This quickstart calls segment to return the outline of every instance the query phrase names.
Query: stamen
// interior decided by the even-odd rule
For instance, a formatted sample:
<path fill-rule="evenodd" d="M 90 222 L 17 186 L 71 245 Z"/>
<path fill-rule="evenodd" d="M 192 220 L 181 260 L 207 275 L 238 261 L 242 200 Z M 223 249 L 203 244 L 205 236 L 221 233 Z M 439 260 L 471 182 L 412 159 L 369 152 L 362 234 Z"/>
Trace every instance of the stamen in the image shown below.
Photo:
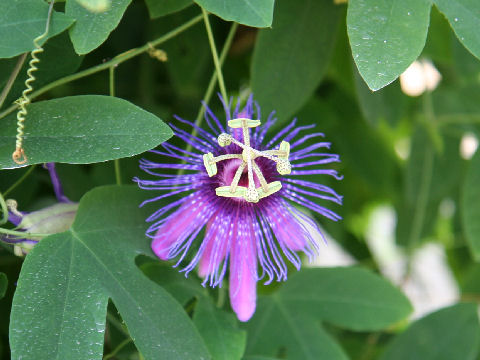
<path fill-rule="evenodd" d="M 208 175 L 211 177 L 217 174 L 217 168 L 216 163 L 224 160 L 237 159 L 242 160 L 238 168 L 230 185 L 216 188 L 216 195 L 226 197 L 239 197 L 243 198 L 248 202 L 258 202 L 261 198 L 266 197 L 280 190 L 282 186 L 278 180 L 268 184 L 261 170 L 255 160 L 257 157 L 263 157 L 275 162 L 277 171 L 282 175 L 286 175 L 291 173 L 291 165 L 288 159 L 290 154 L 290 145 L 287 141 L 282 141 L 278 150 L 269 150 L 261 151 L 251 148 L 249 128 L 257 127 L 261 124 L 260 120 L 255 120 L 244 118 L 236 118 L 228 121 L 228 126 L 232 128 L 242 128 L 243 138 L 243 144 L 228 133 L 223 133 L 218 136 L 218 142 L 220 146 L 224 147 L 234 143 L 242 149 L 242 154 L 227 154 L 214 157 L 212 153 L 203 154 L 204 165 Z M 247 167 L 248 183 L 247 187 L 237 185 L 246 166 Z M 254 177 L 254 172 L 260 183 L 260 187 L 256 188 Z"/>
<path fill-rule="evenodd" d="M 253 161 L 253 169 L 260 182 L 262 188 L 265 192 L 268 191 L 268 185 L 260 169 L 256 163 L 257 162 Z"/>

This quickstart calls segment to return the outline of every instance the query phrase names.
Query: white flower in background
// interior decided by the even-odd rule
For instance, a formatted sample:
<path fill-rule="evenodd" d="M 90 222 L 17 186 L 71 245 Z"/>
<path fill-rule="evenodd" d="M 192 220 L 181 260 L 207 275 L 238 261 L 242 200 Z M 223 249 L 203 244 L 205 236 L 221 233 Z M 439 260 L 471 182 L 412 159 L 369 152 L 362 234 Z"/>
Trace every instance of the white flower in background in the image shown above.
<path fill-rule="evenodd" d="M 400 83 L 402 91 L 407 95 L 412 96 L 418 96 L 422 94 L 426 91 L 433 91 L 438 85 L 442 77 L 431 61 L 423 59 L 414 61 L 400 76 Z"/>

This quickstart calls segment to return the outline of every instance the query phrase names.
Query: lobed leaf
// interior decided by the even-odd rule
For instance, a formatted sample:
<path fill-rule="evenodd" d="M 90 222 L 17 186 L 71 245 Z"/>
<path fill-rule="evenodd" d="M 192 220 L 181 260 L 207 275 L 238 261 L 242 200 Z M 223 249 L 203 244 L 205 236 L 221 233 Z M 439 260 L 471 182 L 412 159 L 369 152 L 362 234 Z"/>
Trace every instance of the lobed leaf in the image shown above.
<path fill-rule="evenodd" d="M 411 307 L 405 296 L 397 289 L 385 280 L 370 272 L 359 268 L 310 268 L 295 274 L 273 295 L 260 297 L 258 304 L 258 308 L 253 318 L 247 325 L 249 333 L 247 348 L 247 354 L 274 355 L 280 347 L 286 347 L 287 359 L 346 359 L 347 357 L 340 347 L 319 325 L 322 320 L 350 329 L 360 331 L 381 329 L 405 318 L 411 312 Z"/>
<path fill-rule="evenodd" d="M 140 254 L 151 254 L 144 232 L 146 212 L 137 208 L 144 197 L 136 187 L 107 186 L 94 189 L 86 194 L 81 200 L 76 218 L 70 230 L 43 239 L 27 257 L 22 268 L 13 302 L 10 331 L 12 358 L 33 359 L 102 359 L 107 301 L 111 298 L 126 324 L 132 338 L 145 359 L 210 359 L 209 355 L 201 338 L 181 306 L 163 289 L 146 278 L 135 265 L 135 257 Z"/>
<path fill-rule="evenodd" d="M 220 309 L 216 308 L 211 299 L 203 297 L 198 300 L 195 310 L 193 321 L 203 338 L 213 358 L 213 359 L 232 360 L 240 360 L 244 352 L 246 343 L 246 332 L 237 328 L 237 320 L 234 314 L 226 312 Z"/>
<path fill-rule="evenodd" d="M 404 332 L 397 336 L 394 340 L 388 347 L 381 358 L 383 360 L 409 359 L 414 360 L 444 360 L 457 359 L 472 360 L 477 358 L 479 352 L 480 340 L 480 329 L 477 312 L 477 304 L 465 303 L 455 305 L 438 311 L 423 318 L 415 322 Z"/>

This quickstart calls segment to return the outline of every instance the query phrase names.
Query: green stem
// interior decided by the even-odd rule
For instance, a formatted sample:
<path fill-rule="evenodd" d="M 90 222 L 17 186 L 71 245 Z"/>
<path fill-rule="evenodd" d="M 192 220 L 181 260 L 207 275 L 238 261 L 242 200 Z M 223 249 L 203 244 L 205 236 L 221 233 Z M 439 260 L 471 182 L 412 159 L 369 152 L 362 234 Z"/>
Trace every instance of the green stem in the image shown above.
<path fill-rule="evenodd" d="M 109 95 L 113 97 L 115 96 L 115 69 L 116 65 L 113 65 L 109 67 Z M 121 172 L 120 159 L 115 159 L 114 162 L 115 176 L 117 186 L 122 184 L 121 176 Z"/>
<path fill-rule="evenodd" d="M 0 225 L 7 223 L 8 219 L 8 208 L 6 204 L 5 200 L 2 194 L 0 192 L 0 205 L 2 212 L 2 220 L 0 221 Z"/>
<path fill-rule="evenodd" d="M 409 247 L 411 251 L 416 245 L 421 235 L 426 213 L 431 182 L 433 175 L 434 155 L 434 151 L 433 147 L 427 144 L 422 165 L 423 165 L 423 169 L 418 196 L 416 202 L 413 217 L 413 221 L 409 239 Z"/>
<path fill-rule="evenodd" d="M 52 234 L 41 234 L 24 232 L 20 231 L 16 231 L 2 228 L 0 228 L 0 233 L 2 233 L 8 235 L 18 236 L 22 238 L 43 238 L 50 235 Z M 18 245 L 20 244 L 15 244 Z"/>
<path fill-rule="evenodd" d="M 118 319 L 113 315 L 111 313 L 107 312 L 107 319 L 112 326 L 113 326 L 124 335 L 128 337 L 130 337 L 129 333 L 128 332 Z"/>
<path fill-rule="evenodd" d="M 220 68 L 222 67 L 229 50 L 238 26 L 238 23 L 233 22 L 220 55 L 220 59 L 219 60 L 220 64 Z M 206 92 L 203 99 L 205 104 L 208 105 L 212 95 L 218 78 L 217 71 L 214 71 L 209 82 Z M 194 123 L 198 126 L 200 126 L 204 116 L 205 110 L 204 106 L 201 106 L 198 114 Z M 196 130 L 194 130 L 195 134 L 196 134 Z"/>
<path fill-rule="evenodd" d="M 114 71 L 115 69 L 115 65 L 113 65 L 109 67 L 109 95 L 113 97 L 115 96 L 115 75 Z"/>
<path fill-rule="evenodd" d="M 112 358 L 122 349 L 131 342 L 132 342 L 132 339 L 128 338 L 123 341 L 116 347 L 114 351 L 109 354 L 105 356 L 104 356 L 103 360 L 107 360 Z"/>
<path fill-rule="evenodd" d="M 207 107 L 213 93 L 218 76 L 217 75 L 217 71 L 215 70 L 212 75 L 209 82 L 206 92 L 203 98 L 205 105 L 200 107 L 199 113 L 197 115 L 195 122 L 196 126 L 200 126 L 204 117 L 206 105 Z M 224 62 L 229 50 L 238 26 L 238 23 L 233 22 L 221 52 L 219 62 L 220 60 L 220 68 Z M 188 144 L 186 148 L 187 152 L 192 150 L 192 145 Z M 184 173 L 184 169 L 179 169 L 177 173 L 179 176 Z M 196 129 L 193 129 L 192 134 L 195 137 L 198 133 Z M 182 163 L 186 163 L 183 160 Z"/>
<path fill-rule="evenodd" d="M 96 73 L 110 68 L 110 67 L 118 65 L 149 50 L 151 46 L 157 46 L 173 38 L 196 24 L 202 20 L 202 15 L 198 15 L 182 25 L 162 36 L 138 48 L 130 50 L 116 56 L 109 61 L 71 75 L 59 79 L 31 93 L 30 98 L 33 99 L 56 87 L 64 84 Z M 10 107 L 1 113 L 0 114 L 0 118 L 4 117 L 17 109 L 18 105 L 15 104 Z"/>
<path fill-rule="evenodd" d="M 3 195 L 6 197 L 11 192 L 27 178 L 33 171 L 36 167 L 36 165 L 32 165 L 16 182 L 5 191 Z"/>
<path fill-rule="evenodd" d="M 425 116 L 427 120 L 426 125 L 427 132 L 435 148 L 438 153 L 442 153 L 443 149 L 443 140 L 438 130 L 438 125 L 435 116 L 433 106 L 433 101 L 430 90 L 423 94 L 423 109 Z"/>
<path fill-rule="evenodd" d="M 18 59 L 17 63 L 14 68 L 5 86 L 0 95 L 0 108 L 3 106 L 4 102 L 10 91 L 23 65 L 28 54 L 29 53 L 23 53 Z"/>
<path fill-rule="evenodd" d="M 222 308 L 225 302 L 226 292 L 226 288 L 225 290 L 224 286 L 220 286 L 222 287 L 218 287 L 218 291 L 217 306 L 218 308 Z"/>
<path fill-rule="evenodd" d="M 211 27 L 209 20 L 207 11 L 202 8 L 202 13 L 207 33 L 211 50 L 214 63 L 216 71 L 218 77 L 218 81 L 220 89 L 220 91 L 225 102 L 228 102 L 228 99 L 223 76 L 219 59 L 215 44 Z"/>

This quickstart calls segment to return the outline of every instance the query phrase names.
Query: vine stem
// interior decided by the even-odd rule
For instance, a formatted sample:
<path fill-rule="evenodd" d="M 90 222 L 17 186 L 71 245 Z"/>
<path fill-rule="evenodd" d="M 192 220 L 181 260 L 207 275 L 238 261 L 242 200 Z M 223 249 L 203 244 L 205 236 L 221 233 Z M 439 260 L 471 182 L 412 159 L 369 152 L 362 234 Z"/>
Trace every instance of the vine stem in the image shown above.
<path fill-rule="evenodd" d="M 173 38 L 196 24 L 202 20 L 202 14 L 200 14 L 185 23 L 162 36 L 138 48 L 132 49 L 118 55 L 109 61 L 68 76 L 62 78 L 52 82 L 37 90 L 31 93 L 30 98 L 33 99 L 56 87 L 79 79 L 96 73 L 108 69 L 113 66 L 116 66 L 130 59 L 148 51 L 152 46 L 155 47 Z M 0 119 L 4 117 L 17 109 L 18 105 L 14 104 L 4 111 L 0 113 Z"/>
<path fill-rule="evenodd" d="M 115 69 L 116 65 L 112 65 L 109 69 L 109 95 L 113 97 L 115 96 Z M 120 159 L 115 159 L 114 162 L 116 185 L 121 185 L 122 183 L 121 178 L 121 174 Z"/>
<path fill-rule="evenodd" d="M 27 178 L 33 171 L 36 167 L 36 164 L 31 166 L 30 167 L 19 179 L 4 192 L 4 195 L 5 197 L 11 192 Z"/>
<path fill-rule="evenodd" d="M 219 58 L 220 68 L 221 68 L 224 62 L 232 43 L 235 34 L 237 29 L 238 25 L 237 23 L 233 22 L 229 32 L 226 39 Z M 208 105 L 213 93 L 218 76 L 218 72 L 215 70 L 212 75 L 209 82 L 207 89 L 203 98 L 205 105 Z M 197 126 L 201 125 L 205 111 L 205 107 L 200 105 L 200 109 L 197 115 L 195 122 Z M 186 151 L 191 151 L 193 146 L 189 143 L 186 147 Z M 184 169 L 179 169 L 177 173 L 178 177 L 184 173 Z M 194 128 L 192 132 L 192 136 L 197 136 L 198 131 Z M 182 162 L 185 163 L 184 159 Z"/>
<path fill-rule="evenodd" d="M 17 63 L 9 77 L 9 78 L 5 86 L 0 95 L 0 108 L 2 107 L 4 102 L 8 95 L 21 69 L 25 61 L 28 54 L 29 53 L 23 53 L 18 59 Z"/>
<path fill-rule="evenodd" d="M 110 353 L 104 356 L 103 360 L 107 360 L 115 357 L 120 350 L 121 350 L 127 345 L 132 342 L 132 338 L 128 338 L 123 341 Z"/>
<path fill-rule="evenodd" d="M 0 205 L 2 213 L 2 218 L 0 221 L 0 225 L 6 224 L 8 220 L 9 216 L 8 212 L 8 208 L 5 201 L 4 197 L 0 192 Z"/>
<path fill-rule="evenodd" d="M 228 99 L 226 90 L 223 76 L 220 63 L 214 40 L 212 31 L 207 11 L 202 8 L 202 13 L 207 33 L 211 50 L 214 63 L 218 79 L 219 87 L 220 87 L 220 91 L 225 102 L 228 103 Z"/>
<path fill-rule="evenodd" d="M 220 65 L 220 70 L 223 65 L 227 54 L 230 48 L 235 34 L 238 27 L 237 23 L 233 22 L 220 55 L 219 61 Z M 205 94 L 203 99 L 207 106 L 212 96 L 215 87 L 215 83 L 217 82 L 218 74 L 217 70 L 215 70 L 210 80 Z M 205 112 L 205 109 L 202 105 L 196 118 L 195 123 L 198 126 L 200 126 Z M 194 128 L 195 134 L 196 136 L 196 130 Z"/>

